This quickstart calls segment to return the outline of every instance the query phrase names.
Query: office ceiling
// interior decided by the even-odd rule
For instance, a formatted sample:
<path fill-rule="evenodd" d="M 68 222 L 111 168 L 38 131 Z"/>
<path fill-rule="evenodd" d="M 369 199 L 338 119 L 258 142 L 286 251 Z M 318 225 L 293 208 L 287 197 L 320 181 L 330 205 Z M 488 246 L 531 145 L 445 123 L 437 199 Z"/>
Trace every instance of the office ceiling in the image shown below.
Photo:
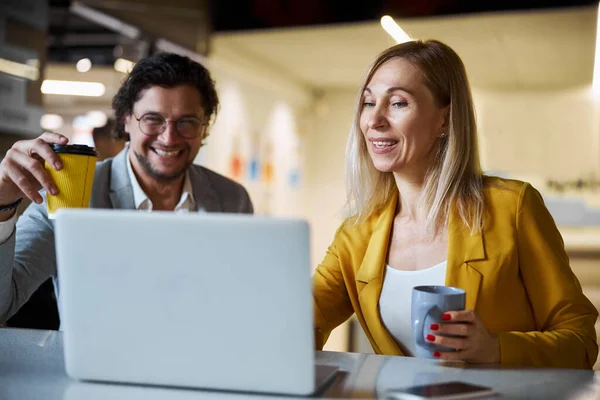
<path fill-rule="evenodd" d="M 434 38 L 445 42 L 454 48 L 464 60 L 473 87 L 500 90 L 551 90 L 588 85 L 592 82 L 597 18 L 597 5 L 529 11 L 491 12 L 472 14 L 458 14 L 435 17 L 396 18 L 397 22 L 413 37 L 423 39 Z M 359 83 L 370 61 L 382 50 L 395 43 L 375 20 L 365 22 L 343 23 L 323 25 L 246 30 L 213 30 L 211 37 L 211 57 L 226 57 L 233 53 L 281 75 L 308 89 L 321 88 L 355 88 Z M 52 4 L 49 43 L 50 76 L 56 75 L 58 64 L 73 63 L 83 57 L 89 57 L 96 66 L 112 66 L 116 55 L 114 49 L 124 39 L 117 34 L 69 12 L 69 0 L 50 0 Z M 106 96 L 111 97 L 113 89 L 119 86 L 122 75 L 108 67 L 104 73 L 109 83 Z M 65 66 L 64 71 L 72 71 L 72 67 Z"/>
<path fill-rule="evenodd" d="M 539 10 L 559 7 L 598 4 L 588 0 L 491 0 L 476 2 L 467 2 L 456 0 L 422 0 L 418 1 L 372 0 L 360 2 L 350 2 L 342 0 L 172 0 L 165 2 L 158 0 L 79 0 L 104 11 L 116 10 L 127 15 L 137 14 L 156 19 L 156 28 L 168 34 L 179 27 L 167 20 L 170 15 L 183 21 L 191 14 L 199 14 L 204 16 L 202 20 L 207 22 L 206 37 L 194 37 L 192 41 L 208 40 L 208 36 L 230 32 L 253 31 L 265 32 L 274 29 L 294 27 L 333 27 L 345 24 L 377 21 L 381 15 L 388 14 L 400 19 L 414 19 L 506 10 Z M 48 0 L 50 5 L 50 21 L 48 35 L 48 54 L 50 62 L 74 62 L 84 57 L 90 58 L 96 65 L 112 65 L 115 58 L 115 48 L 124 42 L 124 38 L 117 33 L 70 11 L 72 0 Z M 185 33 L 186 36 L 194 35 L 201 36 L 196 33 Z"/>
<path fill-rule="evenodd" d="M 541 89 L 554 89 L 587 85 L 592 82 L 596 37 L 597 5 L 572 8 L 524 12 L 485 13 L 429 18 L 395 19 L 412 38 L 441 40 L 454 48 L 464 61 L 473 86 L 498 90 Z M 369 64 L 378 53 L 394 43 L 377 21 L 364 23 L 293 29 L 264 30 L 251 32 L 227 32 L 213 35 L 214 56 L 236 53 L 255 61 L 257 65 L 265 65 L 305 85 L 320 87 L 353 87 L 358 85 Z"/>
<path fill-rule="evenodd" d="M 95 65 L 112 65 L 114 61 L 114 49 L 119 43 L 119 34 L 96 23 L 72 13 L 69 9 L 71 4 L 71 0 L 49 0 L 50 6 L 49 10 L 48 45 L 48 62 L 73 63 L 82 58 L 90 58 Z"/>

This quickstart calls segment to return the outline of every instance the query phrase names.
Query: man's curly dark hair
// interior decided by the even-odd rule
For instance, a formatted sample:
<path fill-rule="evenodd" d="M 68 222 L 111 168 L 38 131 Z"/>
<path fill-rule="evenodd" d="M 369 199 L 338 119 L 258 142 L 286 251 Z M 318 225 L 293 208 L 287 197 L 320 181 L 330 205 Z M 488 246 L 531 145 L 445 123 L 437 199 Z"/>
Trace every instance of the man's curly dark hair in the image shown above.
<path fill-rule="evenodd" d="M 134 67 L 113 99 L 112 106 L 115 114 L 116 124 L 113 130 L 113 137 L 120 139 L 128 139 L 128 135 L 124 129 L 125 117 L 133 113 L 133 106 L 141 97 L 143 91 L 153 86 L 159 86 L 169 88 L 181 85 L 190 85 L 196 88 L 199 92 L 206 119 L 209 123 L 217 113 L 219 105 L 218 97 L 214 83 L 208 70 L 203 66 L 187 57 L 172 53 L 159 53 L 140 60 Z"/>

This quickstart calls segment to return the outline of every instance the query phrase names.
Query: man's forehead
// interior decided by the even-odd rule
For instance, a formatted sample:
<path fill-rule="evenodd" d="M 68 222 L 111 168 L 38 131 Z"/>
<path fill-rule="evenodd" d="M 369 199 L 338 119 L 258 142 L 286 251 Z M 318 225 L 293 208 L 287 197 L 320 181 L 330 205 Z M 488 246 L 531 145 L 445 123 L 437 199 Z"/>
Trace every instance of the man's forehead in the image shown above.
<path fill-rule="evenodd" d="M 204 113 L 204 111 L 200 95 L 197 89 L 193 87 L 176 87 L 170 88 L 158 86 L 152 86 L 140 92 L 139 98 L 134 104 L 134 110 L 142 109 L 158 111 L 165 109 L 174 110 L 184 110 L 188 112 L 199 113 Z"/>
<path fill-rule="evenodd" d="M 199 91 L 196 87 L 189 85 L 181 85 L 170 87 L 163 86 L 157 85 L 152 85 L 141 90 L 137 96 L 139 101 L 145 98 L 155 98 L 159 99 L 166 98 L 190 98 L 200 99 L 201 95 Z"/>

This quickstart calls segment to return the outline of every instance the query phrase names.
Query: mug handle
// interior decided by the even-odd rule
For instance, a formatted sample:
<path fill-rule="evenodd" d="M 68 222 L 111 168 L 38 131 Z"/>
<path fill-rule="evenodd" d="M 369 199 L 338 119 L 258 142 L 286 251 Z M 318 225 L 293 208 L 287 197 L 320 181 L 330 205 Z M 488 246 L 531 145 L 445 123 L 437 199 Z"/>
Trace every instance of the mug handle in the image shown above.
<path fill-rule="evenodd" d="M 426 343 L 424 339 L 424 327 L 425 321 L 433 309 L 434 309 L 435 305 L 429 304 L 421 304 L 417 309 L 417 314 L 423 317 L 418 319 L 413 327 L 413 336 L 416 340 L 417 344 L 420 346 L 426 346 L 430 343 Z"/>

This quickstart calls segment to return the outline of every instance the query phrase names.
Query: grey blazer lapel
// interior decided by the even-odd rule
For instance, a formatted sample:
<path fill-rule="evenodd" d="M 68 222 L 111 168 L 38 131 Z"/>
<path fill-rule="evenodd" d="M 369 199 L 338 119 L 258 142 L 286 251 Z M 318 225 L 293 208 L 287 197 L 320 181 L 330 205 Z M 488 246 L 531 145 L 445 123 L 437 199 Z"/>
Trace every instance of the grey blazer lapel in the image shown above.
<path fill-rule="evenodd" d="M 110 198 L 114 209 L 135 209 L 133 190 L 127 169 L 128 155 L 129 146 L 126 146 L 112 161 L 111 169 L 110 190 Z"/>
<path fill-rule="evenodd" d="M 201 167 L 197 165 L 193 165 L 188 169 L 194 198 L 196 205 L 197 211 L 220 212 L 223 210 L 219 197 L 216 191 L 207 175 Z"/>

